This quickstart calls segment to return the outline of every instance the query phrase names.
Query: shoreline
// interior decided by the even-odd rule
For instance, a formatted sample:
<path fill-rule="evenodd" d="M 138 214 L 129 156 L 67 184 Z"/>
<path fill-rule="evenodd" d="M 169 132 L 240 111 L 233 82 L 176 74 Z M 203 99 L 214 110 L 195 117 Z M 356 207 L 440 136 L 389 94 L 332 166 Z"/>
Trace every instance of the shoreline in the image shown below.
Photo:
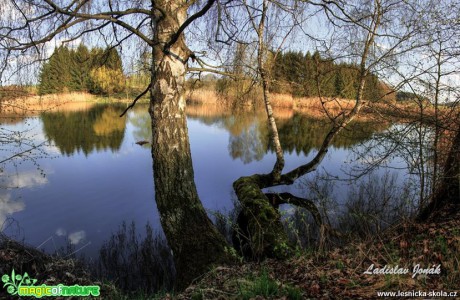
<path fill-rule="evenodd" d="M 104 97 L 84 92 L 71 92 L 71 93 L 40 95 L 29 95 L 17 98 L 0 100 L 0 116 L 4 117 L 25 116 L 31 116 L 39 114 L 46 111 L 72 111 L 85 110 L 91 108 L 93 105 L 107 103 L 131 103 L 133 99 L 129 98 L 109 97 Z M 143 103 L 142 99 L 138 102 Z"/>
<path fill-rule="evenodd" d="M 70 92 L 68 93 L 41 95 L 28 94 L 14 98 L 0 98 L 0 116 L 35 115 L 44 111 L 57 110 L 71 111 L 85 109 L 99 103 L 122 103 L 131 104 L 138 94 L 118 94 L 109 96 L 94 95 L 86 92 Z M 290 95 L 273 93 L 270 100 L 274 110 L 280 111 L 282 115 L 291 115 L 295 113 L 307 114 L 319 117 L 336 117 L 342 113 L 350 110 L 353 106 L 355 100 L 338 98 L 300 97 L 294 97 Z M 254 102 L 247 99 L 237 100 L 231 95 L 227 96 L 218 94 L 214 89 L 196 89 L 186 91 L 187 107 L 200 106 L 220 106 L 230 108 L 248 109 L 263 105 L 261 96 L 256 94 Z M 366 104 L 359 118 L 371 119 L 378 116 L 392 120 L 399 119 L 415 120 L 420 118 L 420 108 L 414 103 L 389 103 L 384 101 L 376 102 L 365 101 Z M 434 116 L 434 107 L 424 107 L 425 118 Z M 441 105 L 440 111 L 448 116 L 450 109 Z M 138 103 L 145 103 L 149 100 L 145 97 L 139 99 Z"/>

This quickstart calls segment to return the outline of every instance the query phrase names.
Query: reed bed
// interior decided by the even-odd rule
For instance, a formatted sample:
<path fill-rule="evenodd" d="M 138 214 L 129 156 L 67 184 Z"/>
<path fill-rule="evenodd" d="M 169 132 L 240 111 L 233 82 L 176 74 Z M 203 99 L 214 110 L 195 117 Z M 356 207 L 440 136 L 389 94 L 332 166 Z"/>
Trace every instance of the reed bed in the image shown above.
<path fill-rule="evenodd" d="M 192 103 L 194 104 L 186 106 L 187 115 L 191 116 L 202 117 L 217 117 L 226 116 L 231 114 L 231 110 L 227 109 L 224 109 L 221 105 L 213 104 L 201 104 Z"/>
<path fill-rule="evenodd" d="M 50 95 L 40 96 L 28 96 L 0 101 L 0 113 L 2 116 L 15 115 L 33 115 L 38 114 L 44 111 L 55 110 L 70 111 L 74 111 L 88 109 L 95 103 L 95 96 L 87 93 L 78 93 L 70 93 Z"/>
<path fill-rule="evenodd" d="M 224 98 L 217 93 L 217 92 L 213 90 L 203 89 L 197 89 L 195 90 L 189 90 L 186 95 L 188 101 L 193 103 L 202 104 L 220 104 L 224 102 Z"/>
<path fill-rule="evenodd" d="M 296 100 L 291 96 L 293 95 L 272 93 L 271 95 L 270 93 L 270 101 L 272 106 L 275 107 L 290 108 L 294 109 L 296 106 Z"/>
<path fill-rule="evenodd" d="M 273 110 L 274 116 L 276 120 L 287 120 L 291 119 L 294 115 L 296 111 L 292 108 L 280 107 L 275 107 Z"/>
<path fill-rule="evenodd" d="M 324 109 L 331 110 L 349 110 L 355 105 L 355 100 L 339 98 L 315 97 L 306 98 L 305 96 L 300 98 L 296 98 L 296 107 L 299 108 L 317 109 L 324 110 Z"/>

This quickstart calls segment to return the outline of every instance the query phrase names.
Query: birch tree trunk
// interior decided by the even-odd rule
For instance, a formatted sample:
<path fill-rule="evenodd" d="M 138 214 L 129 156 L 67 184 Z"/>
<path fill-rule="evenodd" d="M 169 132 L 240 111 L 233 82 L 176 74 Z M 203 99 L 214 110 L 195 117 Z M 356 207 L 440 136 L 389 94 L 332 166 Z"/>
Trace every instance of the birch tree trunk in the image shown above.
<path fill-rule="evenodd" d="M 170 47 L 164 48 L 187 17 L 187 7 L 180 1 L 155 1 L 155 5 L 161 9 L 163 13 L 154 27 L 154 40 L 158 41 L 157 45 L 153 47 L 151 96 L 149 110 L 152 121 L 152 152 L 156 203 L 160 214 L 161 222 L 175 261 L 178 287 L 183 287 L 197 277 L 209 270 L 212 265 L 225 263 L 231 260 L 226 242 L 210 221 L 201 203 L 197 193 L 194 177 L 186 119 L 185 78 L 187 60 L 190 55 L 190 50 L 186 47 L 183 33 Z"/>

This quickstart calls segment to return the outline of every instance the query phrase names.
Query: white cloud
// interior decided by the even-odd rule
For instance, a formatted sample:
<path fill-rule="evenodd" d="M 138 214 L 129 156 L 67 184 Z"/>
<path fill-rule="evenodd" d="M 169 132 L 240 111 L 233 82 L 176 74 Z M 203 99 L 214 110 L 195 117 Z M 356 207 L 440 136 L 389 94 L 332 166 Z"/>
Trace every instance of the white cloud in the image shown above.
<path fill-rule="evenodd" d="M 21 188 L 30 188 L 32 187 L 44 185 L 48 183 L 48 179 L 40 174 L 40 173 L 32 171 L 27 171 L 29 172 L 23 172 L 16 175 L 11 176 L 7 181 L 7 185 L 10 186 Z"/>
<path fill-rule="evenodd" d="M 55 234 L 58 236 L 66 236 L 67 234 L 66 230 L 64 228 L 60 227 L 57 229 L 56 230 Z"/>
<path fill-rule="evenodd" d="M 11 194 L 7 194 L 5 195 L 0 195 L 0 229 L 2 229 L 1 227 L 5 222 L 9 215 L 13 214 L 13 213 L 21 211 L 25 209 L 25 205 L 24 202 L 20 201 L 11 200 L 10 195 Z"/>
<path fill-rule="evenodd" d="M 78 231 L 71 233 L 70 233 L 68 237 L 72 245 L 76 245 L 78 244 L 86 238 L 86 235 L 85 231 L 81 230 L 82 231 Z"/>

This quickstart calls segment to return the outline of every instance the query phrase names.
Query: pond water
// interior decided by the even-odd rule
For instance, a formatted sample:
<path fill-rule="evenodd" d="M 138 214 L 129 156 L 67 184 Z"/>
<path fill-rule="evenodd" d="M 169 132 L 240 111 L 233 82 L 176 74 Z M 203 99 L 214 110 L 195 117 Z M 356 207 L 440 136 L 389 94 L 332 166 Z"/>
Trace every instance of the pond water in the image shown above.
<path fill-rule="evenodd" d="M 155 202 L 151 153 L 149 144 L 141 146 L 135 142 L 151 139 L 150 119 L 146 106 L 139 105 L 122 118 L 118 117 L 126 105 L 119 105 L 88 105 L 83 109 L 73 109 L 43 112 L 39 115 L 10 119 L 0 119 L 2 132 L 9 134 L 9 141 L 2 144 L 1 161 L 15 154 L 22 154 L 1 164 L 0 201 L 0 224 L 5 233 L 28 244 L 52 253 L 70 243 L 74 249 L 88 257 L 96 257 L 100 246 L 119 228 L 123 221 L 143 226 L 149 221 L 155 232 L 162 232 Z M 241 176 L 269 172 L 276 159 L 269 140 L 264 111 L 249 111 L 234 113 L 215 107 L 188 106 L 188 125 L 196 184 L 199 196 L 211 216 L 214 211 L 226 213 L 232 209 L 234 198 L 232 183 Z M 326 120 L 288 110 L 276 110 L 281 142 L 285 150 L 286 170 L 292 169 L 313 157 L 328 129 Z M 389 125 L 368 121 L 356 123 L 336 138 L 320 168 L 326 173 L 344 178 L 349 170 L 357 163 L 353 149 L 357 149 L 377 135 L 388 129 Z M 348 183 L 343 183 L 334 191 L 338 199 L 346 193 Z M 302 196 L 305 192 L 300 184 L 286 188 L 291 192 Z M 397 166 L 403 164 L 396 157 L 388 163 Z M 29 151 L 35 145 L 42 145 L 36 149 Z"/>

